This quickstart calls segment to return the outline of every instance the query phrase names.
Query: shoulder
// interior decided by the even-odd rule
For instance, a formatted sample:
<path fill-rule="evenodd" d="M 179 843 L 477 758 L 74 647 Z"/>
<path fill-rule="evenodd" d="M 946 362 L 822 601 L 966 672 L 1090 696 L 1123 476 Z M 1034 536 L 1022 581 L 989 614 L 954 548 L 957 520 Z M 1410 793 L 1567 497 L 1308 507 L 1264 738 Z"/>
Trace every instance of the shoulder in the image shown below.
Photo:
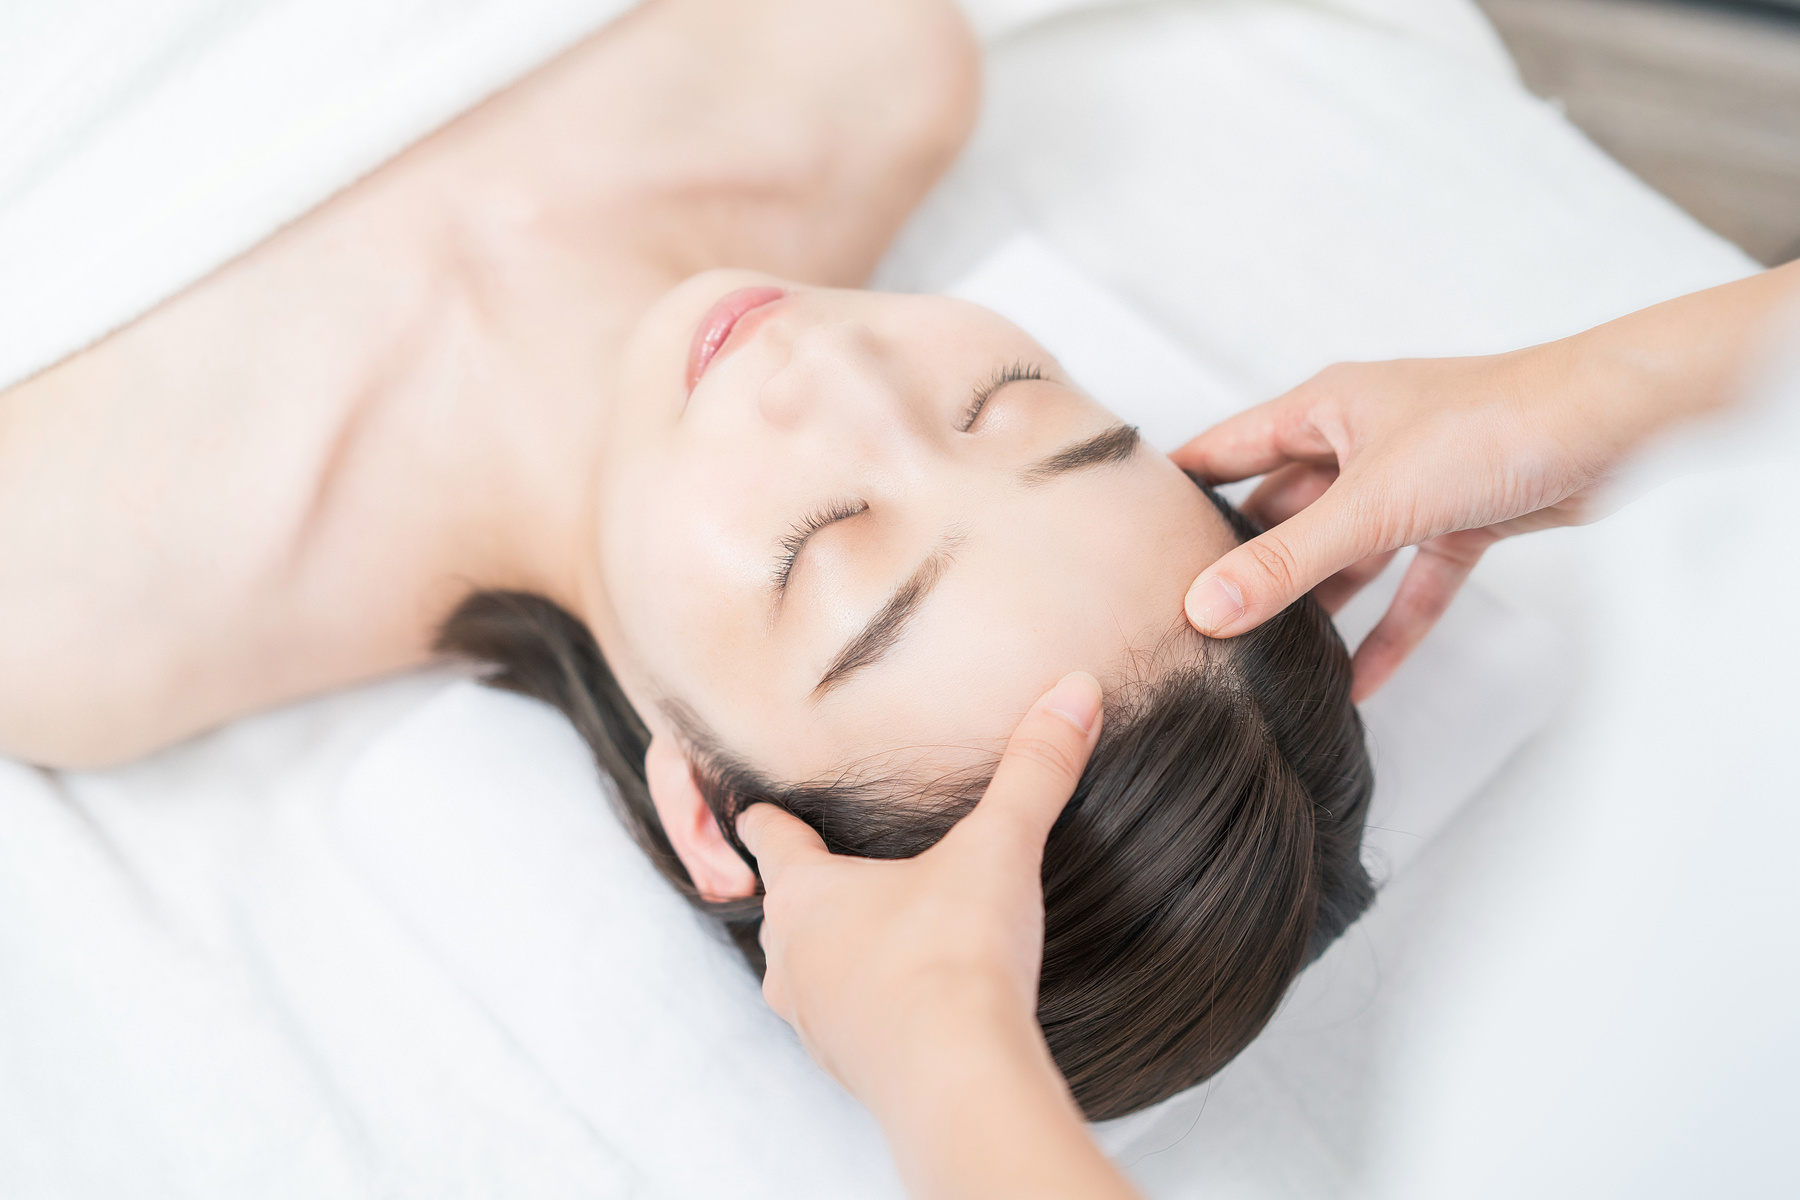
<path fill-rule="evenodd" d="M 603 214 L 635 253 L 657 257 L 680 278 L 713 266 L 744 266 L 821 283 L 860 284 L 903 221 L 963 146 L 974 126 L 980 92 L 978 47 L 958 5 L 948 0 L 770 0 L 724 5 L 708 0 L 667 0 L 643 6 L 491 102 L 442 146 L 493 177 L 520 182 L 568 213 Z"/>
<path fill-rule="evenodd" d="M 368 347 L 406 339 L 384 337 L 402 304 L 371 280 L 345 242 L 352 222 L 308 219 L 97 345 L 0 396 L 0 752 L 55 765 L 92 765 L 129 758 L 238 714 L 338 680 L 320 677 L 329 613 L 293 604 L 309 585 L 297 566 L 311 515 L 346 449 L 382 363 Z"/>

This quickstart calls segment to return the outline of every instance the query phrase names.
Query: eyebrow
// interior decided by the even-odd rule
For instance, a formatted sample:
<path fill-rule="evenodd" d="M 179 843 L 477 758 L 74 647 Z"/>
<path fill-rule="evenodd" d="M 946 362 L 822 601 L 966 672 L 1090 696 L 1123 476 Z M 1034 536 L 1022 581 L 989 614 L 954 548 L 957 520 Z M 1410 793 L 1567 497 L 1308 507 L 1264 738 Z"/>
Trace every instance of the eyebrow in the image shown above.
<path fill-rule="evenodd" d="M 1072 445 L 1026 468 L 1021 477 L 1026 484 L 1038 484 L 1066 474 L 1123 461 L 1133 454 L 1140 440 L 1138 428 L 1121 423 Z"/>
<path fill-rule="evenodd" d="M 897 642 L 905 627 L 941 579 L 951 560 L 948 547 L 933 552 L 896 591 L 860 632 L 849 640 L 830 664 L 812 691 L 810 698 L 814 703 L 854 674 L 882 659 Z"/>
<path fill-rule="evenodd" d="M 906 582 L 902 584 L 859 633 L 850 639 L 828 666 L 809 696 L 815 703 L 854 674 L 881 660 L 896 644 L 905 627 L 940 580 L 952 557 L 947 546 L 929 556 Z M 1060 450 L 1025 469 L 1022 477 L 1027 484 L 1037 484 L 1070 473 L 1123 461 L 1133 454 L 1140 440 L 1138 428 L 1121 423 Z"/>

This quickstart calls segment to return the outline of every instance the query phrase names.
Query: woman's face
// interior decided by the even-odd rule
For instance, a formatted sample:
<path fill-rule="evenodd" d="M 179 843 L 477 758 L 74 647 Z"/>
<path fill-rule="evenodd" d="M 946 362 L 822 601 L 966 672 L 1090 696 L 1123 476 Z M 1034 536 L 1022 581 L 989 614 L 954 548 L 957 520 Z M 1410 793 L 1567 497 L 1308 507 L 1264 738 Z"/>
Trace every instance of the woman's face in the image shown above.
<path fill-rule="evenodd" d="M 732 751 L 775 778 L 797 783 L 851 770 L 962 769 L 998 751 L 1028 704 L 1070 669 L 1085 669 L 1111 684 L 1186 633 L 1182 596 L 1195 574 L 1233 544 L 1224 522 L 1179 470 L 1071 384 L 1041 346 L 992 311 L 948 298 L 820 289 L 741 271 L 712 271 L 689 280 L 656 305 L 632 336 L 623 363 L 600 475 L 597 588 L 587 607 L 608 657 L 641 713 L 679 700 Z"/>

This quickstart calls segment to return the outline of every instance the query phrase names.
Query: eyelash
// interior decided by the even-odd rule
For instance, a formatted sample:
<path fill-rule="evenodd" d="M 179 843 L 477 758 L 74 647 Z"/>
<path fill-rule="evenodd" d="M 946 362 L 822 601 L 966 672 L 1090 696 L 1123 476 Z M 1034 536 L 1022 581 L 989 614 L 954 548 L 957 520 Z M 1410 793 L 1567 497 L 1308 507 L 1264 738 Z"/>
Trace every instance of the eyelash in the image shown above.
<path fill-rule="evenodd" d="M 798 553 L 811 536 L 834 522 L 858 515 L 868 510 L 866 501 L 849 501 L 839 500 L 808 516 L 781 539 L 782 550 L 775 573 L 774 582 L 777 592 L 785 592 Z"/>
<path fill-rule="evenodd" d="M 978 388 L 974 397 L 957 427 L 959 432 L 968 432 L 980 415 L 991 396 L 1007 384 L 1024 381 L 1042 380 L 1044 376 L 1042 366 L 1035 364 L 1028 365 L 1021 361 L 995 371 L 993 376 Z"/>
<path fill-rule="evenodd" d="M 799 552 L 813 535 L 837 521 L 859 515 L 870 507 L 866 502 L 839 500 L 808 516 L 780 540 L 781 549 L 773 582 L 778 593 L 785 592 Z M 998 370 L 980 386 L 957 427 L 960 432 L 968 432 L 992 395 L 1009 383 L 1042 380 L 1044 376 L 1042 366 L 1018 361 Z"/>

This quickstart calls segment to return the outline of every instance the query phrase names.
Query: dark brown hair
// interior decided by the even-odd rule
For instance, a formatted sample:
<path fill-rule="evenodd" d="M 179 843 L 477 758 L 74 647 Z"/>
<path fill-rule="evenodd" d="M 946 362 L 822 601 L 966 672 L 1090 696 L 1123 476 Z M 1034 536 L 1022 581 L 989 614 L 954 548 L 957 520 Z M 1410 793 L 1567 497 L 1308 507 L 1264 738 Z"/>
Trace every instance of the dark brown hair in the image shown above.
<path fill-rule="evenodd" d="M 1104 733 L 1069 804 L 1048 837 L 1043 868 L 1047 925 L 1038 1014 L 1053 1055 L 1088 1117 L 1122 1117 L 1212 1076 L 1248 1044 L 1270 1018 L 1294 976 L 1366 909 L 1374 893 L 1360 860 L 1361 835 L 1373 780 L 1359 717 L 1350 700 L 1350 659 L 1325 612 L 1308 596 L 1249 635 L 1202 643 L 1201 653 L 1107 696 Z M 443 626 L 439 649 L 497 665 L 487 683 L 547 701 L 570 717 L 615 785 L 622 820 L 664 876 L 697 906 L 717 916 L 760 976 L 760 898 L 728 903 L 701 901 L 659 822 L 645 782 L 646 728 L 618 686 L 586 626 L 551 601 L 521 592 L 484 592 L 469 597 Z M 673 710 L 706 800 L 735 846 L 734 816 L 753 802 L 771 802 L 806 820 L 834 851 L 876 857 L 908 857 L 931 846 L 977 801 L 988 779 L 984 772 L 947 780 L 886 777 L 791 783 L 771 779 L 734 755 L 677 705 Z M 1206 488 L 1241 541 L 1256 528 Z"/>

